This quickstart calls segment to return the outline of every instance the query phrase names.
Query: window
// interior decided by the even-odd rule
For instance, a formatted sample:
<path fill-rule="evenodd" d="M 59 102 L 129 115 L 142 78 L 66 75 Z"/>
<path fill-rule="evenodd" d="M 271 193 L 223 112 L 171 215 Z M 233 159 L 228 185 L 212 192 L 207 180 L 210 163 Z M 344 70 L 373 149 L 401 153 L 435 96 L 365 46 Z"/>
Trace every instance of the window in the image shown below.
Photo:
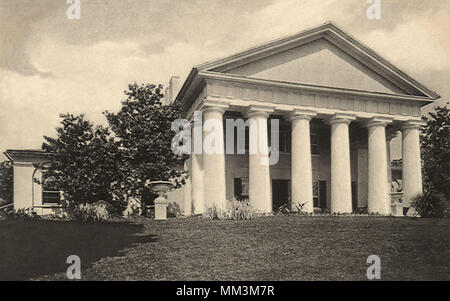
<path fill-rule="evenodd" d="M 56 189 L 56 187 L 55 182 L 53 177 L 49 177 L 44 173 L 43 172 L 42 179 L 42 200 L 43 204 L 50 203 L 55 204 L 60 203 L 61 199 L 61 195 L 60 191 Z"/>
<path fill-rule="evenodd" d="M 291 151 L 291 137 L 290 132 L 286 131 L 280 131 L 279 136 L 279 151 L 282 152 L 290 153 Z"/>
<path fill-rule="evenodd" d="M 327 205 L 327 186 L 326 181 L 313 181 L 312 185 L 313 187 L 313 205 L 316 209 L 317 208 L 325 209 Z"/>
<path fill-rule="evenodd" d="M 320 155 L 319 147 L 319 143 L 318 134 L 316 133 L 311 133 L 310 138 L 311 150 L 311 154 L 314 155 Z"/>
<path fill-rule="evenodd" d="M 234 193 L 235 197 L 239 200 L 247 199 L 249 194 L 248 189 L 249 187 L 248 178 L 244 177 L 242 178 L 235 178 L 234 181 Z"/>
<path fill-rule="evenodd" d="M 43 191 L 43 195 L 42 200 L 44 204 L 47 203 L 59 203 L 60 201 L 60 191 Z"/>
<path fill-rule="evenodd" d="M 319 207 L 319 181 L 313 181 L 312 186 L 313 184 L 313 206 L 315 207 Z"/>
<path fill-rule="evenodd" d="M 282 128 L 279 130 L 278 137 L 278 150 L 279 152 L 290 153 L 291 151 L 291 132 L 288 130 Z M 275 147 L 272 143 L 271 131 L 268 132 L 269 146 L 271 147 Z"/>

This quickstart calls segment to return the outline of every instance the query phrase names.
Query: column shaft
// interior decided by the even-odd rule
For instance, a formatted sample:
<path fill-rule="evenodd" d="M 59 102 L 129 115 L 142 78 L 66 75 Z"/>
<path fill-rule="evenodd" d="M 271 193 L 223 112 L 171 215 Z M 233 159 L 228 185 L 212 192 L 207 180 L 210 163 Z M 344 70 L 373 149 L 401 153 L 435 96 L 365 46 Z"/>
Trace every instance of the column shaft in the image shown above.
<path fill-rule="evenodd" d="M 205 208 L 215 207 L 221 209 L 225 208 L 226 202 L 226 189 L 225 166 L 224 141 L 223 116 L 224 109 L 221 107 L 207 107 L 203 109 L 204 126 L 203 124 L 203 168 L 204 172 L 203 176 L 204 198 Z"/>
<path fill-rule="evenodd" d="M 250 140 L 249 165 L 249 202 L 255 209 L 263 213 L 268 213 L 272 212 L 272 197 L 271 188 L 270 165 L 268 165 L 269 159 L 268 132 L 267 119 L 271 110 L 262 110 L 250 108 L 247 115 L 250 120 L 249 132 Z"/>
<path fill-rule="evenodd" d="M 391 140 L 392 139 L 388 138 L 386 140 L 386 145 L 387 167 L 387 175 L 388 189 L 389 193 L 391 192 L 392 180 L 392 176 L 391 157 L 391 153 L 390 148 L 391 150 L 390 144 Z"/>
<path fill-rule="evenodd" d="M 308 113 L 294 112 L 291 116 L 292 131 L 291 132 L 292 137 L 291 158 L 291 173 L 292 209 L 295 210 L 299 205 L 303 204 L 302 210 L 309 213 L 313 212 L 312 177 L 311 149 L 310 142 L 310 121 L 312 116 L 315 116 L 315 113 Z"/>
<path fill-rule="evenodd" d="M 349 126 L 350 121 L 355 118 L 351 116 L 346 117 L 335 117 L 330 120 L 331 128 L 331 213 L 352 213 L 351 179 L 350 160 Z"/>
<path fill-rule="evenodd" d="M 415 195 L 422 192 L 422 178 L 421 167 L 420 148 L 419 131 L 420 127 L 423 123 L 419 121 L 405 123 L 402 130 L 402 171 L 403 201 L 406 207 L 409 207 L 411 198 Z"/>
<path fill-rule="evenodd" d="M 387 184 L 388 180 L 387 171 L 388 170 L 387 163 L 387 150 L 385 129 L 387 122 L 374 119 L 367 124 L 368 130 L 368 213 L 377 213 L 385 215 L 390 215 L 390 197 Z"/>
<path fill-rule="evenodd" d="M 191 174 L 192 196 L 193 214 L 203 214 L 205 209 L 204 195 L 203 174 L 203 154 L 201 153 L 196 154 L 194 151 L 194 148 L 192 148 L 191 159 Z M 200 130 L 193 127 L 192 133 L 192 144 L 194 145 L 196 139 L 203 139 L 202 128 L 200 125 Z"/>

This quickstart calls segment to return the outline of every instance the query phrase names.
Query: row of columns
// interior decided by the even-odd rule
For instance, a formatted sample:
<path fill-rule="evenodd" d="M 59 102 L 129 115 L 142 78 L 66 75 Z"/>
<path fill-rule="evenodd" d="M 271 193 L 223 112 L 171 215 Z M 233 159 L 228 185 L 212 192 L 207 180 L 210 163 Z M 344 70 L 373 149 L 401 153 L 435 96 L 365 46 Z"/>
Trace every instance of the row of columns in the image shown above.
<path fill-rule="evenodd" d="M 386 135 L 386 127 L 392 120 L 388 118 L 374 117 L 365 124 L 368 130 L 368 212 L 388 215 L 391 211 L 389 174 L 390 166 L 389 141 L 391 137 Z M 292 124 L 291 171 L 291 182 L 292 208 L 296 208 L 300 204 L 304 212 L 313 212 L 312 177 L 312 171 L 310 137 L 310 120 L 317 115 L 314 111 L 295 110 L 288 116 Z M 335 114 L 329 121 L 331 132 L 331 213 L 352 213 L 352 206 L 349 128 L 349 124 L 356 118 L 352 115 L 346 114 Z M 268 136 L 267 119 L 273 111 L 269 108 L 259 107 L 250 107 L 247 112 L 247 117 L 255 121 L 250 123 L 249 136 L 261 140 L 255 141 L 260 147 L 258 152 L 249 154 L 249 200 L 253 207 L 259 211 L 268 213 L 272 211 L 272 202 L 270 165 L 260 163 L 268 159 Z M 203 154 L 193 154 L 191 171 L 193 214 L 202 214 L 206 208 L 214 206 L 220 208 L 224 206 L 226 198 L 225 153 L 211 154 L 203 152 Z M 420 121 L 405 122 L 402 129 L 403 135 L 403 181 L 404 199 L 407 200 L 422 190 L 419 137 Z M 211 130 L 215 131 L 218 148 L 224 149 L 223 115 L 227 106 L 206 106 L 202 109 L 204 122 L 215 118 L 219 126 L 212 129 L 193 129 L 193 138 L 203 132 L 203 140 Z M 267 149 L 260 148 L 267 145 Z"/>

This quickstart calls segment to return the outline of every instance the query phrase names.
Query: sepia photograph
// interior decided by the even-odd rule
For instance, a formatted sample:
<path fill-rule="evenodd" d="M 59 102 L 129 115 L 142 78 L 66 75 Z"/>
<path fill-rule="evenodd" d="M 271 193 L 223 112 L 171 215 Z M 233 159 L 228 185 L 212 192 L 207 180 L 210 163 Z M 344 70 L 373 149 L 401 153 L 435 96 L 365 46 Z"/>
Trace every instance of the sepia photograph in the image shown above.
<path fill-rule="evenodd" d="M 150 281 L 142 286 L 164 292 L 165 296 L 206 298 L 239 296 L 280 297 L 318 281 L 382 282 L 387 281 L 450 281 L 450 0 L 0 0 L 0 282 L 21 281 L 82 282 L 97 281 Z"/>

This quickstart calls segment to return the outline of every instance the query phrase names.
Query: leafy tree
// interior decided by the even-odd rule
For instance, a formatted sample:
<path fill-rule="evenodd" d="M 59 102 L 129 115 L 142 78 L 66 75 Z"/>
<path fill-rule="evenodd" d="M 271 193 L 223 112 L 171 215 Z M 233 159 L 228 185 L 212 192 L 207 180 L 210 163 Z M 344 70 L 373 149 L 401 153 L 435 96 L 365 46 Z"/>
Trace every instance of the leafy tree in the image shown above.
<path fill-rule="evenodd" d="M 12 202 L 13 198 L 13 166 L 11 161 L 7 160 L 0 163 L 0 205 Z"/>
<path fill-rule="evenodd" d="M 443 106 L 437 106 L 434 112 L 430 112 L 428 117 L 423 118 L 427 123 L 422 132 L 421 142 L 423 166 L 423 173 L 425 190 L 440 194 L 445 197 L 445 199 L 450 200 L 450 115 L 450 111 L 447 105 Z"/>
<path fill-rule="evenodd" d="M 59 115 L 62 119 L 61 126 L 56 129 L 58 137 L 54 138 L 44 136 L 45 140 L 42 149 L 54 155 L 54 163 L 46 172 L 46 176 L 55 188 L 64 191 L 64 198 L 69 208 L 73 209 L 80 204 L 87 204 L 104 201 L 112 205 L 118 213 L 123 211 L 126 206 L 126 202 L 119 192 L 121 176 L 119 167 L 121 163 L 121 156 L 116 143 L 107 128 L 101 126 L 95 127 L 81 115 L 76 116 L 68 113 Z"/>
<path fill-rule="evenodd" d="M 183 163 L 186 157 L 175 155 L 171 149 L 171 143 L 174 133 L 171 129 L 172 121 L 182 117 L 182 107 L 177 103 L 165 106 L 161 104 L 162 93 L 162 86 L 150 84 L 142 85 L 136 83 L 129 85 L 128 90 L 124 92 L 127 98 L 122 104 L 120 111 L 116 113 L 104 112 L 112 130 L 117 138 L 125 164 L 121 166 L 124 181 L 122 186 L 127 188 L 127 195 L 145 202 L 151 200 L 153 195 L 148 186 L 148 181 L 174 179 L 179 186 L 184 183 Z"/>

